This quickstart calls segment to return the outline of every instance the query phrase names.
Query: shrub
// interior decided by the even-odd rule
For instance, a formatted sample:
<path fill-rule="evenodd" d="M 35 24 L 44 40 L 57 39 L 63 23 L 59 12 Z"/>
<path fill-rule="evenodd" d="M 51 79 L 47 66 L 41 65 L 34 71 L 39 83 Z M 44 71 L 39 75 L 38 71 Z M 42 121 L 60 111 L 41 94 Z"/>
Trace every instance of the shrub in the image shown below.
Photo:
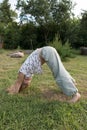
<path fill-rule="evenodd" d="M 55 49 L 56 47 L 56 49 L 60 56 L 62 60 L 64 60 L 68 57 L 74 57 L 72 49 L 69 42 L 68 43 L 68 39 L 65 43 L 66 44 L 62 44 L 61 39 L 60 41 L 58 37 L 56 37 L 54 41 L 53 42 L 52 44 L 51 42 L 51 47 L 52 45 Z"/>

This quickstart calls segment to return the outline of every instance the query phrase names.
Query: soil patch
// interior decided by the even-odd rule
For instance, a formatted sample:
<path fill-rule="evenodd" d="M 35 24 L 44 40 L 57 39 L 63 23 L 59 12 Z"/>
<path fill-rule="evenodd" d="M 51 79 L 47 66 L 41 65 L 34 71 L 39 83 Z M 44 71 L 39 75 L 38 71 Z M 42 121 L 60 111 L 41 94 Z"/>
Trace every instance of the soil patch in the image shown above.
<path fill-rule="evenodd" d="M 42 91 L 41 89 L 41 94 L 43 98 L 49 100 L 49 101 L 54 100 L 63 101 L 63 102 L 68 100 L 70 98 L 68 97 L 61 92 L 60 91 L 56 91 L 51 89 L 43 89 Z"/>

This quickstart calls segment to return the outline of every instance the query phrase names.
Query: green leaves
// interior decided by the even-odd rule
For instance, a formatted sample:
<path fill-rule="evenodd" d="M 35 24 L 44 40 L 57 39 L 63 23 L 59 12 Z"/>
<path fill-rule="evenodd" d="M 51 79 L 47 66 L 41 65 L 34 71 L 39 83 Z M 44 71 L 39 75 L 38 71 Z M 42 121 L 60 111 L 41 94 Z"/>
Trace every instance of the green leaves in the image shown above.
<path fill-rule="evenodd" d="M 9 0 L 4 0 L 0 5 L 0 22 L 1 22 L 5 24 L 6 27 L 8 23 L 13 21 L 13 18 L 17 16 L 16 12 L 12 10 L 11 9 L 10 7 L 12 6 L 9 4 Z"/>

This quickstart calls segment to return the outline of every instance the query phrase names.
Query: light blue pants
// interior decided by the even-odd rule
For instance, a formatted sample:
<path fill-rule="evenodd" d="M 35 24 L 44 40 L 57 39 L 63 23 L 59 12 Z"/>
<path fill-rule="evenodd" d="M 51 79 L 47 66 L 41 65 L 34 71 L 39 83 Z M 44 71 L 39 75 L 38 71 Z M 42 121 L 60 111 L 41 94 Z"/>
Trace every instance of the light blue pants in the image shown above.
<path fill-rule="evenodd" d="M 77 94 L 78 89 L 76 87 L 74 83 L 74 80 L 64 67 L 62 63 L 59 55 L 55 49 L 55 48 L 48 46 L 44 47 L 43 47 L 41 51 L 41 55 L 44 59 L 51 70 L 53 75 L 56 82 L 62 90 L 67 96 L 71 96 L 75 94 L 76 92 Z"/>

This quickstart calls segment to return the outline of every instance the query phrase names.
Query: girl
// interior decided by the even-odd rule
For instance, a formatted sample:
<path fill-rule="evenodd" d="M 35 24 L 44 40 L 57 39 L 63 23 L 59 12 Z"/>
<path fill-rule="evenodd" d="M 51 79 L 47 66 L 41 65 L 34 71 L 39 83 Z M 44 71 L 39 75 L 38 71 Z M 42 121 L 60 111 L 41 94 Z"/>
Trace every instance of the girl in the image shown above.
<path fill-rule="evenodd" d="M 72 97 L 68 102 L 74 103 L 78 101 L 79 100 L 81 96 L 78 91 L 78 90 L 75 85 L 75 81 L 67 71 L 63 65 L 61 61 L 60 57 L 55 48 L 48 46 L 44 47 L 43 47 L 39 49 L 37 49 L 33 52 L 31 54 L 25 61 L 22 65 L 20 69 L 19 70 L 18 77 L 16 81 L 11 87 L 7 89 L 8 92 L 12 94 L 19 93 L 22 89 L 27 87 L 29 86 L 32 79 L 32 77 L 35 73 L 39 74 L 42 73 L 42 69 L 41 67 L 44 63 L 48 63 L 47 64 L 51 70 L 54 78 L 56 82 L 59 86 L 65 95 L 66 94 L 68 96 L 72 96 Z"/>

